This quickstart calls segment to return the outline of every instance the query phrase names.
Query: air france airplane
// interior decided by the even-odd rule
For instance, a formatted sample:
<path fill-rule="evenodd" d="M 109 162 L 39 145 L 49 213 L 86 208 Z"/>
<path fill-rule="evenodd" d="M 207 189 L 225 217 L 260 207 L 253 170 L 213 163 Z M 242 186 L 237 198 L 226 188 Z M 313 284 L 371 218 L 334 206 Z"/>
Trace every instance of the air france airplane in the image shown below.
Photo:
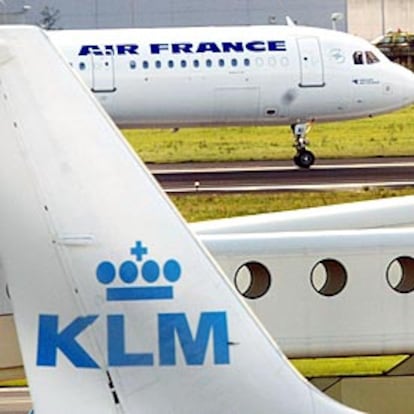
<path fill-rule="evenodd" d="M 213 27 L 184 28 L 60 31 L 49 32 L 50 38 L 98 98 L 116 123 L 122 128 L 139 127 L 173 127 L 240 125 L 291 125 L 296 153 L 293 160 L 299 167 L 308 168 L 314 163 L 315 157 L 307 148 L 307 127 L 314 122 L 335 121 L 371 116 L 395 110 L 414 102 L 414 76 L 410 71 L 391 62 L 377 49 L 365 40 L 344 33 L 290 24 L 286 26 Z"/>
<path fill-rule="evenodd" d="M 331 400 L 300 377 L 258 321 L 245 306 L 218 267 L 192 233 L 152 176 L 90 93 L 73 73 L 39 28 L 9 26 L 0 28 L 0 123 L 2 134 L 0 142 L 0 177 L 2 230 L 0 234 L 1 274 L 6 279 L 13 307 L 20 345 L 36 414 L 193 413 L 274 413 L 353 414 L 358 412 Z"/>

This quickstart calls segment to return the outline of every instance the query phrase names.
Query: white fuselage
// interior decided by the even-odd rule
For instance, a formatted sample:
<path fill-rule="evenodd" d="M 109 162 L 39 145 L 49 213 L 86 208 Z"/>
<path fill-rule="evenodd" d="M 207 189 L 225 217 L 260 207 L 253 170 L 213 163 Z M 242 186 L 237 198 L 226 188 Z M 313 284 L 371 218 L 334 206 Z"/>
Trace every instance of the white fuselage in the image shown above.
<path fill-rule="evenodd" d="M 348 34 L 321 29 L 295 26 L 248 26 L 244 27 L 223 27 L 62 31 L 48 32 L 52 41 L 62 52 L 65 58 L 95 94 L 116 123 L 123 127 L 177 127 L 211 125 L 264 125 L 293 124 L 312 120 L 331 121 L 369 116 L 390 111 L 414 102 L 414 75 L 409 71 L 389 61 L 384 55 L 368 42 Z"/>

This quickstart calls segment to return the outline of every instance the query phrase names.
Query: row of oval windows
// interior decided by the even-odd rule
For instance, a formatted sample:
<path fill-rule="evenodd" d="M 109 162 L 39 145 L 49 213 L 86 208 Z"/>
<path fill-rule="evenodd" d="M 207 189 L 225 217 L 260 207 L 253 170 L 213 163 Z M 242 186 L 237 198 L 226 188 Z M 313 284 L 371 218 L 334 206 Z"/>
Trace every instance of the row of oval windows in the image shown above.
<path fill-rule="evenodd" d="M 185 68 L 192 67 L 197 69 L 203 66 L 208 68 L 217 67 L 223 68 L 229 66 L 233 68 L 242 66 L 249 67 L 252 65 L 252 61 L 248 58 L 240 59 L 234 58 L 227 60 L 221 58 L 216 60 L 208 59 L 202 61 L 198 59 L 194 59 L 190 61 L 184 59 L 179 61 L 169 60 L 165 62 L 158 60 L 153 61 L 143 60 L 141 64 L 142 69 L 146 70 L 152 67 L 156 69 L 161 69 L 164 67 L 171 69 L 178 67 Z M 134 70 L 138 68 L 138 62 L 132 59 L 129 63 L 130 69 Z M 277 66 L 277 58 L 269 58 L 268 63 L 269 66 Z M 289 62 L 288 58 L 286 56 L 279 61 L 282 66 L 288 66 Z M 256 66 L 262 67 L 265 63 L 262 58 L 257 58 L 255 61 Z M 87 62 L 79 62 L 79 69 L 82 71 L 87 69 Z M 107 60 L 103 65 L 108 66 L 111 65 Z"/>
<path fill-rule="evenodd" d="M 335 259 L 328 258 L 320 261 L 314 266 L 311 272 L 310 282 L 314 290 L 321 295 L 327 297 L 335 296 L 344 290 L 348 280 L 348 275 L 345 267 L 342 263 Z M 257 299 L 262 297 L 269 291 L 271 284 L 271 274 L 267 267 L 261 263 L 257 262 L 248 262 L 240 267 L 236 272 L 234 279 L 235 286 L 239 293 L 246 298 L 251 299 Z M 391 289 L 400 294 L 406 294 L 414 291 L 414 258 L 407 256 L 402 256 L 393 260 L 388 266 L 386 272 L 386 280 Z"/>

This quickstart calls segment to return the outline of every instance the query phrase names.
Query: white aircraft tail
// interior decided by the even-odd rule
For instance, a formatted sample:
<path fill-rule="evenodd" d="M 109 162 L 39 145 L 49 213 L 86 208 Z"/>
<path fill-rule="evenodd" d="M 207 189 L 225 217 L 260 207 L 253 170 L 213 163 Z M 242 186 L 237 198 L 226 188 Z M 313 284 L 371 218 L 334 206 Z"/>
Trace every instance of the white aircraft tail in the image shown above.
<path fill-rule="evenodd" d="M 1 270 L 8 284 L 26 371 L 36 414 L 177 413 L 302 413 L 333 414 L 357 412 L 329 399 L 300 377 L 232 288 L 152 177 L 92 96 L 82 85 L 39 29 L 24 27 L 2 27 L 0 31 L 0 188 L 2 192 L 0 246 Z"/>

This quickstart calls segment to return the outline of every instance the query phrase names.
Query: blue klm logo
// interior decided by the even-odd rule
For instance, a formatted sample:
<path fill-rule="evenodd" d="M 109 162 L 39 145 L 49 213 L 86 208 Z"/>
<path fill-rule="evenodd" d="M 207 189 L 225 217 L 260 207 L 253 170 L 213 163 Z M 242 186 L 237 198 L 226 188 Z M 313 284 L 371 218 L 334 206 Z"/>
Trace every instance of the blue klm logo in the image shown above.
<path fill-rule="evenodd" d="M 139 269 L 135 262 L 131 261 L 126 261 L 121 264 L 119 271 L 120 280 L 125 283 L 126 287 L 109 287 L 107 290 L 107 301 L 128 301 L 173 299 L 173 286 L 149 286 L 151 284 L 158 281 L 161 275 L 161 266 L 155 260 L 149 260 L 142 263 L 141 272 L 143 280 L 149 284 L 148 286 L 129 286 L 137 281 L 139 274 Z M 99 282 L 105 285 L 111 284 L 116 279 L 116 266 L 111 262 L 105 261 L 100 263 L 97 269 L 97 278 Z M 174 283 L 180 279 L 181 275 L 181 268 L 179 262 L 173 259 L 169 259 L 162 267 L 163 275 L 167 282 Z M 148 248 L 144 247 L 141 242 L 136 242 L 136 246 L 130 249 L 131 255 L 135 255 L 138 262 L 142 261 L 144 255 L 148 254 Z"/>
<path fill-rule="evenodd" d="M 135 256 L 136 262 L 128 260 L 120 264 L 118 273 L 115 264 L 109 261 L 103 261 L 97 266 L 96 277 L 99 283 L 106 288 L 106 301 L 111 302 L 128 301 L 144 303 L 148 301 L 174 300 L 173 285 L 179 281 L 182 275 L 181 264 L 173 258 L 161 264 L 154 260 L 142 261 L 148 253 L 148 248 L 143 245 L 141 241 L 137 241 L 134 247 L 130 249 L 131 255 Z M 157 314 L 158 342 L 158 365 L 163 366 L 176 366 L 176 343 L 180 344 L 183 356 L 187 365 L 204 365 L 210 337 L 212 339 L 214 364 L 230 364 L 227 319 L 226 312 L 216 311 L 214 312 L 201 312 L 195 336 L 193 334 L 185 313 L 161 313 Z M 59 327 L 59 315 L 41 315 L 39 319 L 37 366 L 56 366 L 58 350 L 77 368 L 99 368 L 98 364 L 83 346 L 77 341 L 77 337 L 85 331 L 98 320 L 99 315 L 89 315 L 76 318 L 64 328 Z M 126 351 L 126 343 L 127 331 L 125 327 L 127 315 L 121 314 L 111 314 L 106 316 L 107 332 L 107 364 L 114 367 L 129 366 L 155 366 L 154 352 L 137 352 L 131 353 Z M 117 272 L 123 284 L 120 288 L 111 284 L 116 280 Z M 159 285 L 161 276 L 166 284 Z M 135 285 L 142 280 L 144 285 L 139 286 Z"/>

